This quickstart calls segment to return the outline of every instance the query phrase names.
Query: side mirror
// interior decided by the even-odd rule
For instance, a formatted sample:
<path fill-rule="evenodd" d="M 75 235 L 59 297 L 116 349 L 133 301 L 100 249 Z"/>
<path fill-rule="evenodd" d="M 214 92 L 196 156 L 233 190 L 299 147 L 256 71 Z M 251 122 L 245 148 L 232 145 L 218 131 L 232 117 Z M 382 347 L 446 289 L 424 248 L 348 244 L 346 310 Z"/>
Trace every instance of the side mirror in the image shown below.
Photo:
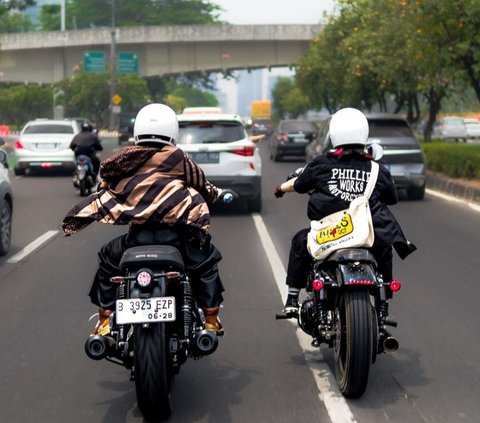
<path fill-rule="evenodd" d="M 5 144 L 6 142 L 4 138 L 0 137 L 0 146 L 6 145 Z"/>
<path fill-rule="evenodd" d="M 367 151 L 373 158 L 373 160 L 378 161 L 382 158 L 384 154 L 384 150 L 383 148 L 380 144 L 376 143 L 372 143 L 372 144 L 367 145 Z"/>

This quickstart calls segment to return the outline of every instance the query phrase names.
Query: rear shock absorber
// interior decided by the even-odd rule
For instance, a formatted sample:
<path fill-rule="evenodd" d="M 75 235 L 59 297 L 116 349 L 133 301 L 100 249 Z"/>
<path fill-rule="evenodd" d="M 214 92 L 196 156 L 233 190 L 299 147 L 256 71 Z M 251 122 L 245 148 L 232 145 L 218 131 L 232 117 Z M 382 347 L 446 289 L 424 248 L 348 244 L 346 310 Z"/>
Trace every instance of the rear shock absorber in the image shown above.
<path fill-rule="evenodd" d="M 192 321 L 192 315 L 193 295 L 191 287 L 188 281 L 187 277 L 181 281 L 182 297 L 181 312 L 183 323 L 183 334 L 182 332 L 183 339 L 188 339 L 190 333 L 190 329 Z"/>

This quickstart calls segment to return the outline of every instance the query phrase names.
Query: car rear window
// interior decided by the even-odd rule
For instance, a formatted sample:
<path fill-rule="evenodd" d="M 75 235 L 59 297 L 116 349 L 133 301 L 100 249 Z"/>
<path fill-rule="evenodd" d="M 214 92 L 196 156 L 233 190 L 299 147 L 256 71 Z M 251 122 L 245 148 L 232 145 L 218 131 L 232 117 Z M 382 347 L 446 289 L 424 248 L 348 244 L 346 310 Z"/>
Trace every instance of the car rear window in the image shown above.
<path fill-rule="evenodd" d="M 314 132 L 316 131 L 316 127 L 313 123 L 309 122 L 285 122 L 281 124 L 281 129 L 280 127 L 281 132 L 291 133 L 300 132 L 298 131 L 307 132 Z"/>
<path fill-rule="evenodd" d="M 376 137 L 381 137 L 385 138 L 392 137 L 412 137 L 413 134 L 410 128 L 406 122 L 399 120 L 369 120 L 369 137 L 373 138 Z"/>
<path fill-rule="evenodd" d="M 220 122 L 179 122 L 179 140 L 177 140 L 177 144 L 195 144 L 218 143 L 226 143 L 240 140 L 246 137 L 242 124 L 238 122 Z"/>
<path fill-rule="evenodd" d="M 42 124 L 32 125 L 27 127 L 24 132 L 26 134 L 73 134 L 74 132 L 73 127 L 69 125 L 64 125 Z"/>

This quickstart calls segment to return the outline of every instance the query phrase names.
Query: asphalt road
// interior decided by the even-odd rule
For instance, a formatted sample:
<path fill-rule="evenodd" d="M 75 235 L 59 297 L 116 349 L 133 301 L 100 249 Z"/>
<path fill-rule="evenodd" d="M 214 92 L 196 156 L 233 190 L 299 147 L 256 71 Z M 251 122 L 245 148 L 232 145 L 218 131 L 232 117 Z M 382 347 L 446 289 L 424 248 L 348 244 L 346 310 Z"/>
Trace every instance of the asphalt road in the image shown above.
<path fill-rule="evenodd" d="M 421 202 L 402 201 L 392 209 L 409 237 L 420 249 L 405 261 L 395 260 L 395 274 L 404 284 L 391 305 L 392 317 L 400 323 L 393 331 L 401 344 L 397 354 L 380 356 L 371 371 L 368 390 L 360 400 L 344 402 L 334 385 L 328 386 L 333 353 L 325 347 L 306 354 L 299 343 L 294 325 L 273 318 L 283 305 L 270 263 L 277 252 L 285 267 L 292 235 L 306 224 L 306 196 L 290 194 L 278 200 L 273 197 L 272 188 L 303 162 L 295 161 L 276 163 L 269 161 L 265 143 L 260 145 L 263 157 L 263 211 L 255 217 L 236 206 L 216 208 L 212 221 L 212 237 L 224 256 L 220 269 L 226 289 L 222 318 L 227 332 L 215 354 L 186 364 L 175 381 L 173 422 L 373 422 L 480 422 L 480 352 L 480 339 L 477 256 L 480 231 L 478 212 L 463 205 L 449 202 L 429 195 Z M 83 344 L 94 322 L 87 319 L 96 311 L 86 295 L 96 267 L 96 252 L 105 241 L 124 232 L 125 228 L 94 224 L 77 235 L 67 238 L 59 234 L 17 263 L 8 262 L 25 247 L 46 233 L 57 230 L 64 215 L 80 198 L 68 176 L 33 176 L 17 178 L 11 175 L 15 195 L 13 240 L 9 256 L 0 259 L 0 335 L 1 423 L 76 422 L 143 422 L 136 404 L 134 384 L 128 380 L 129 371 L 112 363 L 89 361 L 83 350 Z M 276 251 L 265 251 L 254 218 L 264 223 Z M 107 142 L 104 158 L 115 145 Z M 319 379 L 324 383 L 319 393 Z"/>

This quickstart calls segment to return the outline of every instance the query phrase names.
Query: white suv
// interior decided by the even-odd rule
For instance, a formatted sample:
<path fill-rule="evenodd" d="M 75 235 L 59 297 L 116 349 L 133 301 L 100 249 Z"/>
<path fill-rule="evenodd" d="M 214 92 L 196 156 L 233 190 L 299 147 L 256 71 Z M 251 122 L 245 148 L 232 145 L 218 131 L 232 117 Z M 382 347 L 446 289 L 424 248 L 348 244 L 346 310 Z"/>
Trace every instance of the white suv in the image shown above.
<path fill-rule="evenodd" d="M 3 256 L 7 254 L 10 246 L 12 221 L 13 199 L 11 185 L 8 172 L 7 157 L 7 153 L 2 149 L 0 149 L 0 256 Z M 0 137 L 0 146 L 4 145 L 5 143 L 4 139 Z"/>
<path fill-rule="evenodd" d="M 208 179 L 219 188 L 232 190 L 239 199 L 246 201 L 249 212 L 260 212 L 262 203 L 261 188 L 262 165 L 259 150 L 251 140 L 245 130 L 240 116 L 236 115 L 217 113 L 194 113 L 178 115 L 180 132 L 177 146 L 185 151 L 204 171 Z"/>

